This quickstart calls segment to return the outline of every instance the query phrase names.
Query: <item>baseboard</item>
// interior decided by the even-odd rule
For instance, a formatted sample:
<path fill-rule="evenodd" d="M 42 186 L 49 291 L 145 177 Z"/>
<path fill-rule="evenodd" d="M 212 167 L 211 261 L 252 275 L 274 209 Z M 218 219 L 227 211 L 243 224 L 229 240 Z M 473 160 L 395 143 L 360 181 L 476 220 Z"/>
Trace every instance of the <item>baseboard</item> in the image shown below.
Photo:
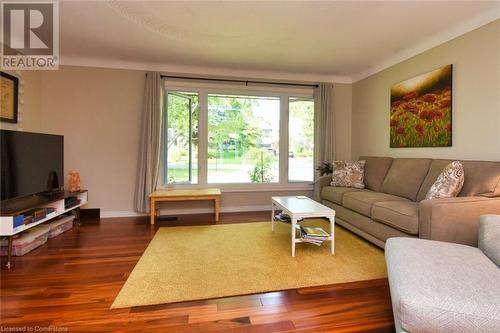
<path fill-rule="evenodd" d="M 243 212 L 260 211 L 271 211 L 271 205 L 256 205 L 252 206 L 245 206 L 221 207 L 221 213 Z M 213 208 L 203 208 L 191 209 L 188 208 L 184 209 L 165 209 L 161 210 L 161 215 L 179 215 L 194 214 L 213 213 Z M 130 210 L 124 211 L 101 211 L 101 218 L 128 217 L 141 216 L 145 216 L 149 214 L 140 213 Z"/>
<path fill-rule="evenodd" d="M 131 210 L 128 210 L 124 211 L 102 211 L 101 214 L 101 218 L 106 218 L 125 217 L 145 216 L 148 214 L 139 213 L 135 211 Z"/>

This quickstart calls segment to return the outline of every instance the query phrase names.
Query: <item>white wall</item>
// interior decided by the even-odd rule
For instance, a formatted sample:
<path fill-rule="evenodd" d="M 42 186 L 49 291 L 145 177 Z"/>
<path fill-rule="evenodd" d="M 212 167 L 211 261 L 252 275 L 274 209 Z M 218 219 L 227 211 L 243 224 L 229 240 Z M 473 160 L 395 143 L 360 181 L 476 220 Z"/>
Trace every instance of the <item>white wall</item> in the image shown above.
<path fill-rule="evenodd" d="M 351 142 L 352 119 L 352 84 L 334 84 L 332 97 L 333 101 L 334 122 L 335 132 L 334 130 L 335 139 L 335 160 L 349 160 L 352 158 L 351 153 L 351 148 L 352 140 Z"/>
<path fill-rule="evenodd" d="M 352 97 L 353 101 L 352 120 L 352 157 L 357 158 L 361 155 L 372 155 L 402 157 L 420 157 L 495 160 L 500 160 L 500 19 L 427 51 L 353 84 Z M 389 148 L 389 126 L 390 88 L 393 84 L 448 64 L 453 64 L 453 146 L 440 148 Z"/>
<path fill-rule="evenodd" d="M 119 211 L 132 209 L 137 171 L 142 101 L 144 85 L 144 72 L 92 68 L 64 67 L 59 70 L 43 72 L 41 81 L 42 101 L 41 106 L 42 112 L 41 127 L 44 132 L 65 135 L 65 170 L 66 174 L 71 170 L 79 170 L 83 187 L 89 190 L 89 207 L 100 207 L 103 211 L 112 210 Z"/>

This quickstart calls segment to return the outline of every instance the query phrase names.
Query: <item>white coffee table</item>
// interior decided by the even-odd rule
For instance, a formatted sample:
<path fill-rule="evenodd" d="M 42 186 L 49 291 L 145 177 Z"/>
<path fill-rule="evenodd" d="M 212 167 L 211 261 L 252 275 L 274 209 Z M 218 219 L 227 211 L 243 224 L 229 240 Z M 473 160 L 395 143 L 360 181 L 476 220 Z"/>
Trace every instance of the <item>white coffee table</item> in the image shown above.
<path fill-rule="evenodd" d="M 317 218 L 324 217 L 329 219 L 330 223 L 330 235 L 327 240 L 331 240 L 331 254 L 335 253 L 334 231 L 335 215 L 335 211 L 307 197 L 289 196 L 284 196 L 280 197 L 272 197 L 272 214 L 271 218 L 272 224 L 272 230 L 274 233 L 275 215 L 275 210 L 278 209 L 289 215 L 291 219 L 291 247 L 292 257 L 295 257 L 295 243 L 306 242 L 300 238 L 296 238 L 296 227 L 298 219 L 311 218 Z"/>

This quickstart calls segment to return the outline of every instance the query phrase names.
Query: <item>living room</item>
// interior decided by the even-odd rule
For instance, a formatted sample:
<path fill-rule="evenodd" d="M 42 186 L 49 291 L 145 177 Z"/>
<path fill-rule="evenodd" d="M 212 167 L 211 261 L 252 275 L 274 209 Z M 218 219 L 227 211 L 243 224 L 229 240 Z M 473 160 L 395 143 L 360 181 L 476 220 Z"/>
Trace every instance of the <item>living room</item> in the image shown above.
<path fill-rule="evenodd" d="M 499 246 L 500 185 L 500 3 L 492 1 L 424 2 L 333 1 L 329 2 L 61 1 L 40 1 L 37 8 L 18 1 L 3 1 L 2 63 L 2 203 L 1 330 L 216 332 L 393 332 L 492 332 L 500 330 Z M 18 27 L 30 20 L 24 41 L 50 45 L 51 53 L 37 53 L 13 37 Z M 57 184 L 50 186 L 45 175 L 55 170 Z M 36 69 L 18 59 L 36 59 Z M 49 42 L 43 21 L 51 25 Z"/>

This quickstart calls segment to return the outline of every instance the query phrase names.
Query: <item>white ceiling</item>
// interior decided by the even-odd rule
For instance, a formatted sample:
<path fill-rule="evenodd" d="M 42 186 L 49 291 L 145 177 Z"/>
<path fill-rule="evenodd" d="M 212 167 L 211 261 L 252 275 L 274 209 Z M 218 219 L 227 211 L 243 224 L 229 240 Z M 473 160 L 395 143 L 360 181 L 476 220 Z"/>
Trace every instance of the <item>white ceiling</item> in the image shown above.
<path fill-rule="evenodd" d="M 413 2 L 375 1 L 337 2 L 329 1 L 272 1 L 234 2 L 180 1 L 68 1 L 60 3 L 60 50 L 62 64 L 105 64 L 120 67 L 134 66 L 138 68 L 154 67 L 203 74 L 231 73 L 256 76 L 313 79 L 329 79 L 333 81 L 350 81 L 366 76 L 500 17 L 500 2 L 466 1 L 417 1 Z"/>

